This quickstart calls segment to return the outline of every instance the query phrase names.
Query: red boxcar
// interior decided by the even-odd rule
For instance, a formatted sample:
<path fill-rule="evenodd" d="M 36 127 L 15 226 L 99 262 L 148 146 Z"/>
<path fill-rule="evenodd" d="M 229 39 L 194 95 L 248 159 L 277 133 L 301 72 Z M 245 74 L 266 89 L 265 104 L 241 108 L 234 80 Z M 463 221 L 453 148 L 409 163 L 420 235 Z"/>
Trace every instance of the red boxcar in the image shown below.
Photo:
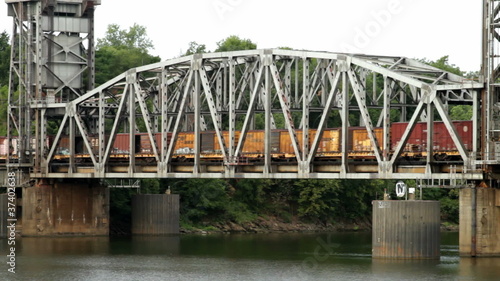
<path fill-rule="evenodd" d="M 433 148 L 435 152 L 444 151 L 456 151 L 457 149 L 455 144 L 448 130 L 443 122 L 439 121 L 434 122 L 433 134 Z M 422 152 L 427 150 L 427 122 L 420 122 L 417 123 L 406 144 L 403 152 Z M 465 148 L 468 150 L 472 149 L 473 140 L 472 131 L 472 121 L 452 121 L 453 124 L 457 132 L 457 134 L 464 144 Z M 392 123 L 391 128 L 391 146 L 394 151 L 409 123 Z"/>
<path fill-rule="evenodd" d="M 135 136 L 135 143 L 134 154 L 153 154 L 154 150 L 149 137 L 148 133 L 137 133 Z M 130 154 L 130 141 L 129 134 L 117 134 L 115 139 L 113 145 L 111 152 L 112 155 L 126 154 Z M 160 151 L 161 147 L 161 133 L 155 133 L 154 135 L 158 151 Z M 170 138 L 170 133 L 167 137 L 167 144 Z"/>

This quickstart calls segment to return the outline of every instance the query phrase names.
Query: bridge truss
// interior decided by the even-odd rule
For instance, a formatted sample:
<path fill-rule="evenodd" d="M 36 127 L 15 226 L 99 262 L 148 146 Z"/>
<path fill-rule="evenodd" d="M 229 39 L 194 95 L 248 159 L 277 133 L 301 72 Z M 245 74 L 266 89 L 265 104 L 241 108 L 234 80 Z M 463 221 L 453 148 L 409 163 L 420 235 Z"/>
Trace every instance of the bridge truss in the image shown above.
<path fill-rule="evenodd" d="M 57 134 L 47 143 L 46 130 L 40 130 L 35 165 L 31 173 L 32 178 L 265 178 L 412 179 L 449 180 L 479 180 L 483 178 L 480 148 L 481 92 L 484 85 L 403 57 L 389 57 L 271 49 L 218 53 L 197 54 L 132 69 L 67 103 L 49 102 L 45 100 L 30 100 L 30 106 L 46 124 L 56 124 Z M 433 145 L 428 145 L 421 161 L 406 161 L 401 155 L 410 136 L 418 122 L 427 122 L 427 143 L 433 143 L 434 120 L 441 120 L 450 134 L 457 149 L 457 158 L 452 161 L 437 161 L 433 155 Z M 456 104 L 467 104 L 473 107 L 473 147 L 465 145 L 449 117 L 449 109 Z M 355 158 L 349 150 L 352 140 L 348 131 L 357 126 L 363 127 L 372 147 L 363 155 Z M 323 134 L 332 124 L 339 129 L 339 154 L 326 157 L 318 150 Z M 243 150 L 246 138 L 252 130 L 262 130 L 264 145 L 256 160 L 250 161 L 244 156 Z M 286 160 L 273 158 L 273 134 L 277 129 L 288 135 L 293 152 Z M 189 157 L 180 157 L 176 142 L 184 132 L 192 132 L 193 144 Z M 113 153 L 117 134 L 128 133 L 128 152 L 118 161 Z M 399 143 L 391 147 L 391 121 L 409 122 Z M 203 132 L 214 132 L 218 152 L 209 157 L 203 151 Z M 148 159 L 139 158 L 133 153 L 141 141 L 136 138 L 137 133 L 143 135 L 151 145 Z M 57 157 L 62 141 L 68 142 L 67 159 Z M 88 152 L 85 159 L 76 153 L 80 145 Z M 382 137 L 377 137 L 377 130 L 382 131 Z"/>

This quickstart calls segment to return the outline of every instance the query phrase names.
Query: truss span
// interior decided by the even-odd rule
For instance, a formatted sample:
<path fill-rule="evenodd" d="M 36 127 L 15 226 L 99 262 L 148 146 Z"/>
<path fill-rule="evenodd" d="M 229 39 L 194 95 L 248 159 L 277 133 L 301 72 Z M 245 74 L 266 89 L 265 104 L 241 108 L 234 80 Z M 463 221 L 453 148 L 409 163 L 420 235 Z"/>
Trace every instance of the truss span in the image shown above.
<path fill-rule="evenodd" d="M 389 57 L 272 49 L 218 53 L 197 54 L 132 69 L 68 103 L 49 102 L 45 100 L 31 100 L 30 108 L 43 112 L 43 117 L 55 125 L 57 135 L 41 135 L 36 144 L 44 143 L 31 176 L 35 178 L 116 178 L 184 177 L 217 178 L 285 178 L 444 179 L 469 180 L 482 178 L 479 134 L 480 102 L 478 96 L 484 85 L 403 57 Z M 468 121 L 450 119 L 449 111 L 456 103 L 471 106 L 474 118 Z M 414 137 L 417 131 L 426 135 Z"/>

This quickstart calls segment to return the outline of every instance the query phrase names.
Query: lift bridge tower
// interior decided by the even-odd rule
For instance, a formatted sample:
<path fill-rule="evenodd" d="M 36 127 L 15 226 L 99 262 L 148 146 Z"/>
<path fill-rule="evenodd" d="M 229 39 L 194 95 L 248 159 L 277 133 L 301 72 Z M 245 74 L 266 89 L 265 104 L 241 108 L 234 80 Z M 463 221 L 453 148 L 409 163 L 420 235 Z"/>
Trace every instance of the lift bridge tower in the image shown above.
<path fill-rule="evenodd" d="M 108 233 L 108 206 L 109 199 L 107 190 L 88 181 L 74 181 L 70 183 L 40 180 L 35 183 L 30 180 L 30 174 L 38 169 L 42 164 L 43 158 L 36 156 L 47 154 L 47 129 L 50 122 L 57 122 L 52 119 L 65 113 L 65 108 L 54 109 L 54 104 L 64 104 L 75 99 L 94 87 L 95 58 L 94 25 L 94 9 L 101 4 L 101 0 L 5 0 L 8 6 L 8 15 L 13 18 L 8 108 L 8 142 L 10 153 L 7 162 L 8 170 L 16 174 L 18 186 L 22 187 L 22 214 L 23 235 L 51 235 L 59 233 L 75 233 L 95 235 L 103 235 Z"/>
<path fill-rule="evenodd" d="M 19 174 L 29 175 L 28 167 L 36 169 L 40 166 L 40 157 L 33 156 L 46 154 L 44 141 L 47 134 L 47 123 L 51 120 L 47 113 L 47 108 L 33 109 L 32 104 L 45 104 L 64 103 L 74 99 L 94 87 L 94 59 L 95 55 L 94 42 L 94 8 L 102 2 L 98 0 L 6 0 L 8 7 L 8 15 L 13 18 L 9 91 L 8 136 L 10 148 L 13 156 L 8 159 L 9 167 L 19 169 Z M 31 139 L 40 140 L 35 143 L 31 143 Z"/>

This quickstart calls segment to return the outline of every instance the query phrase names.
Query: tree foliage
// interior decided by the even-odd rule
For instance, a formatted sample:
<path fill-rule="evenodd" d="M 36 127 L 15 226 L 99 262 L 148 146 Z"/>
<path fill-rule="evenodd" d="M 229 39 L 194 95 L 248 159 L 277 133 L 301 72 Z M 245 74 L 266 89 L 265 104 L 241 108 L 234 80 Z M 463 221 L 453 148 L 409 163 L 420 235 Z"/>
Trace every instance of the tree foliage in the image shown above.
<path fill-rule="evenodd" d="M 205 44 L 198 44 L 197 42 L 193 41 L 189 43 L 189 45 L 188 49 L 185 54 L 186 55 L 190 55 L 194 54 L 205 53 L 209 52 L 207 49 Z"/>
<path fill-rule="evenodd" d="M 239 50 L 252 50 L 257 48 L 257 47 L 256 43 L 254 43 L 249 39 L 242 39 L 236 35 L 232 35 L 223 40 L 217 42 L 217 47 L 215 51 L 216 52 L 238 51 Z"/>
<path fill-rule="evenodd" d="M 105 47 L 113 47 L 119 49 L 139 49 L 147 52 L 148 51 L 154 48 L 152 41 L 148 38 L 147 33 L 146 27 L 136 24 L 128 28 L 128 30 L 120 29 L 120 26 L 116 24 L 109 24 L 105 36 L 105 37 L 97 40 L 97 49 Z"/>
<path fill-rule="evenodd" d="M 336 208 L 339 207 L 339 197 L 341 188 L 340 181 L 334 180 L 319 180 L 313 179 L 311 180 L 302 180 L 297 182 L 296 185 L 300 190 L 300 196 L 298 200 L 299 206 L 299 215 L 303 217 L 326 220 L 334 216 Z"/>
<path fill-rule="evenodd" d="M 96 55 L 96 70 L 95 83 L 99 85 L 128 70 L 134 67 L 154 63 L 160 61 L 160 57 L 149 54 L 149 50 L 153 48 L 152 42 L 147 36 L 146 28 L 135 24 L 127 30 L 121 30 L 118 25 L 113 24 L 108 26 L 107 32 L 104 38 L 98 40 Z"/>
<path fill-rule="evenodd" d="M 8 85 L 9 80 L 10 58 L 10 50 L 11 50 L 9 42 L 9 35 L 5 31 L 0 34 L 0 87 L 7 85 Z"/>
<path fill-rule="evenodd" d="M 5 31 L 0 34 L 0 102 L 2 106 L 0 106 L 0 136 L 5 136 L 7 133 L 7 116 L 8 94 L 9 73 L 10 67 L 10 50 L 9 35 Z"/>
<path fill-rule="evenodd" d="M 461 69 L 457 66 L 449 63 L 449 57 L 450 56 L 446 55 L 434 61 L 425 59 L 421 60 L 423 62 L 432 66 L 451 73 L 462 76 L 464 75 L 464 72 L 460 70 Z"/>

